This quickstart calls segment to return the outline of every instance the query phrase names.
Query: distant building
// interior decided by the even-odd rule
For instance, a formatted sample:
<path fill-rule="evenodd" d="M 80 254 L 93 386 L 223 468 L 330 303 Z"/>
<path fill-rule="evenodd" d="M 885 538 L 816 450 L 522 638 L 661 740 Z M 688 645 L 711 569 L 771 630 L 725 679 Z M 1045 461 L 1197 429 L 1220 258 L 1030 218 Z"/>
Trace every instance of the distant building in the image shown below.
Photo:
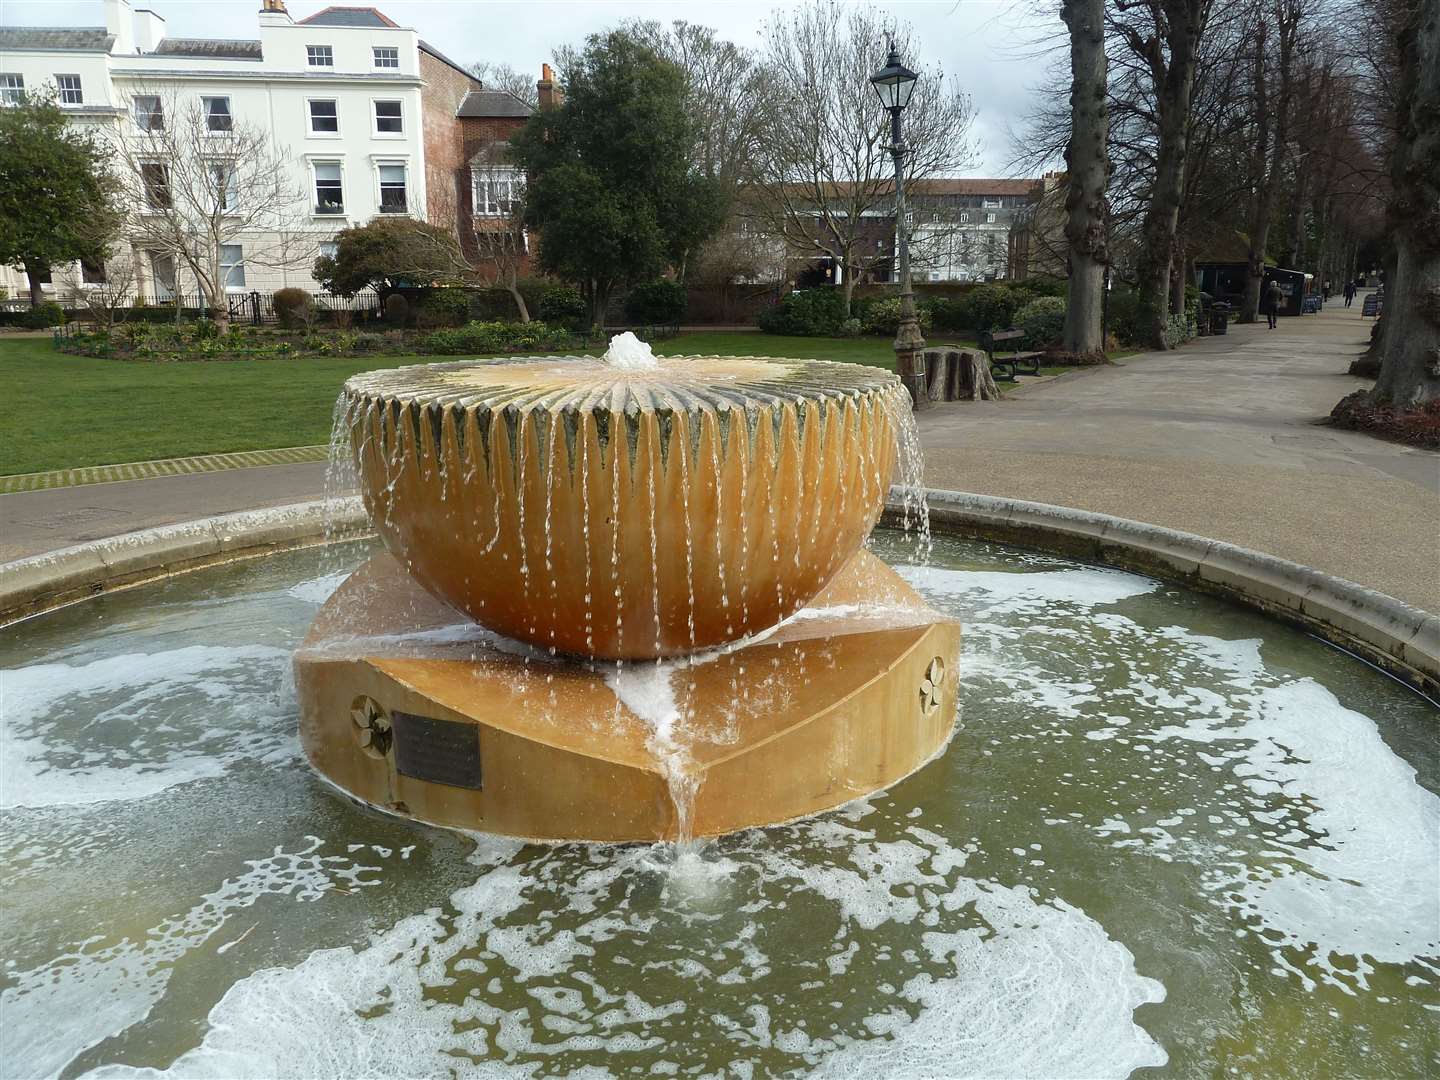
<path fill-rule="evenodd" d="M 311 240 L 310 257 L 287 267 L 247 265 L 244 237 L 227 252 L 227 291 L 241 294 L 292 285 L 318 291 L 309 267 L 314 255 L 331 249 L 336 232 L 381 215 L 405 215 L 456 226 L 463 240 L 474 217 L 471 157 L 510 133 L 531 111 L 522 101 L 491 91 L 453 60 L 373 7 L 331 6 L 296 21 L 281 0 L 261 0 L 256 39 L 169 38 L 163 17 L 123 0 L 103 0 L 103 27 L 0 27 L 0 108 L 41 87 L 51 88 L 74 122 L 126 133 L 163 120 L 163 100 L 200 101 L 218 133 L 241 121 L 264 126 L 292 156 L 296 186 L 306 192 L 294 214 Z M 131 252 L 137 291 L 148 300 L 196 290 L 169 256 L 137 248 Z M 52 267 L 51 291 L 62 277 L 80 283 L 99 281 L 104 267 Z M 29 291 L 28 279 L 18 268 L 0 267 L 0 285 L 16 295 Z"/>

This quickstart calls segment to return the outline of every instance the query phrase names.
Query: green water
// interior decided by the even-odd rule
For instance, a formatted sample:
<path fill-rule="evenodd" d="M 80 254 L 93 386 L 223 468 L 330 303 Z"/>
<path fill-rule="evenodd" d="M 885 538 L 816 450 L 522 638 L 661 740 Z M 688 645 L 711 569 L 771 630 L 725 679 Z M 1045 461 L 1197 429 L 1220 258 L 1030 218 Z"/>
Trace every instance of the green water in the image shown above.
<path fill-rule="evenodd" d="M 288 657 L 338 576 L 365 557 L 363 545 L 276 557 L 95 600 L 1 631 L 3 946 L 0 1076 L 186 1076 L 678 1075 L 769 1076 L 1419 1076 L 1440 1070 L 1440 718 L 1430 703 L 1333 648 L 1225 604 L 1134 576 L 980 544 L 939 541 L 929 566 L 904 570 L 935 606 L 964 620 L 961 727 L 944 757 L 890 791 L 813 820 L 729 837 L 682 861 L 648 847 L 528 846 L 413 826 L 356 806 L 310 773 L 299 753 Z M 902 564 L 908 549 L 882 533 L 875 550 Z"/>

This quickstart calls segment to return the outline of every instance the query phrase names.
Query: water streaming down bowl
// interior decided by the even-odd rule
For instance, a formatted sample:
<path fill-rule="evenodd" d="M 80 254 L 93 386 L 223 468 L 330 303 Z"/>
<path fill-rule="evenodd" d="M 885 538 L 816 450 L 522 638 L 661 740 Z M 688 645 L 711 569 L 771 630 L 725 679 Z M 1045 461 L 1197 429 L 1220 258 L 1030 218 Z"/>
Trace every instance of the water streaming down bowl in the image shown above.
<path fill-rule="evenodd" d="M 429 365 L 356 375 L 347 382 L 338 410 L 369 515 L 390 554 L 370 560 L 323 608 L 296 660 L 303 744 L 315 768 L 359 799 L 434 823 L 531 837 L 638 840 L 717 834 L 812 813 L 893 783 L 933 757 L 953 731 L 959 626 L 940 616 L 862 547 L 879 516 L 897 466 L 919 492 L 918 443 L 906 393 L 894 374 L 857 365 L 810 360 L 657 356 L 631 335 L 620 336 L 605 357 L 534 357 Z M 526 647 L 574 659 L 552 681 L 544 701 L 513 692 Z M 415 643 L 448 621 L 453 608 L 499 636 L 462 647 Z M 762 665 L 802 690 L 757 709 L 748 703 L 746 671 Z M 794 625 L 784 622 L 809 603 L 823 612 Z M 626 665 L 663 661 L 658 671 L 627 674 Z"/>

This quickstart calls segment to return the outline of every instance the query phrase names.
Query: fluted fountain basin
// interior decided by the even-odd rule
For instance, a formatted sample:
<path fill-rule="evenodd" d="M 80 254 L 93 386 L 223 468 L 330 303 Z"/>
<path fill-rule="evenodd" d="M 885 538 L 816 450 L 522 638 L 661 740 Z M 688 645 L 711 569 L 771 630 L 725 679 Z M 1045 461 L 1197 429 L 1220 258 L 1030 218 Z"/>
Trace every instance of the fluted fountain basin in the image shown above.
<path fill-rule="evenodd" d="M 878 369 L 824 361 L 719 357 L 663 357 L 646 366 L 618 366 L 596 358 L 566 356 L 444 363 L 360 374 L 346 382 L 342 405 L 367 510 L 386 546 L 425 588 L 494 631 L 557 652 L 630 660 L 678 654 L 729 642 L 774 625 L 805 606 L 857 550 L 877 521 L 896 460 L 896 435 L 909 401 L 896 375 Z"/>

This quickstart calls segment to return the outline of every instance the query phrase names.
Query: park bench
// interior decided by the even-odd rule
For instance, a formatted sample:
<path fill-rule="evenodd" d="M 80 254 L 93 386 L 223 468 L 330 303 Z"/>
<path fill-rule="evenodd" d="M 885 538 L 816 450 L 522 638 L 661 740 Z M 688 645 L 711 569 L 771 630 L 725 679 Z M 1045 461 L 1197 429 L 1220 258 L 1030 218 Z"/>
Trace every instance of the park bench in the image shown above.
<path fill-rule="evenodd" d="M 1011 327 L 1004 329 L 983 332 L 980 336 L 980 344 L 987 354 L 994 379 L 1006 381 L 1015 381 L 1018 374 L 1039 375 L 1039 353 L 1021 351 L 1019 345 L 1026 335 L 1022 329 Z M 1013 353 L 1010 357 L 997 359 L 995 352 L 1005 350 L 1004 342 L 1015 342 L 1007 348 Z"/>

